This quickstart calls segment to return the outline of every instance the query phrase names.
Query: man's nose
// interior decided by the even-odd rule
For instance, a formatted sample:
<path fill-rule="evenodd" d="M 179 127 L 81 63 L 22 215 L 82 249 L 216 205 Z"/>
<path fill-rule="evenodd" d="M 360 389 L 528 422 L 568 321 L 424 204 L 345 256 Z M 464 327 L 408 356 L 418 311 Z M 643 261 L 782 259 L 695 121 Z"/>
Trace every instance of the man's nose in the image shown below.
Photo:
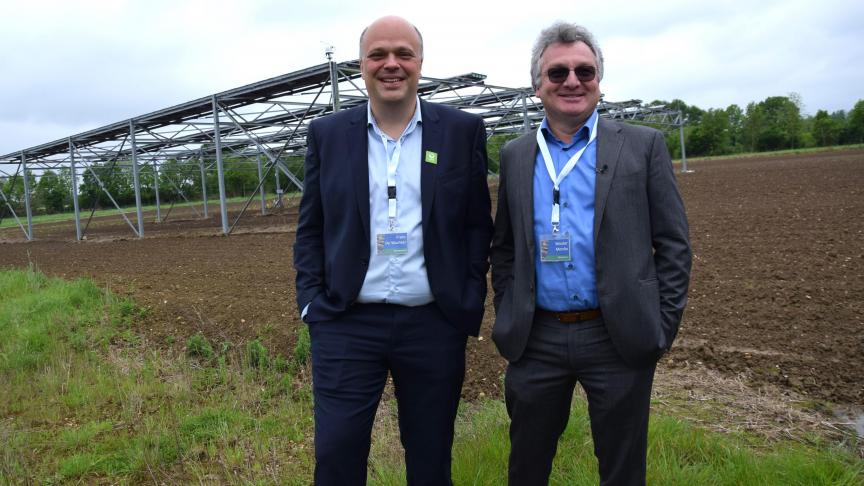
<path fill-rule="evenodd" d="M 568 73 L 563 85 L 570 87 L 578 87 L 581 83 L 581 82 L 576 75 L 575 70 L 571 69 Z"/>
<path fill-rule="evenodd" d="M 385 58 L 385 60 L 384 67 L 394 69 L 399 67 L 399 65 L 397 61 L 398 59 L 395 53 L 389 53 Z"/>

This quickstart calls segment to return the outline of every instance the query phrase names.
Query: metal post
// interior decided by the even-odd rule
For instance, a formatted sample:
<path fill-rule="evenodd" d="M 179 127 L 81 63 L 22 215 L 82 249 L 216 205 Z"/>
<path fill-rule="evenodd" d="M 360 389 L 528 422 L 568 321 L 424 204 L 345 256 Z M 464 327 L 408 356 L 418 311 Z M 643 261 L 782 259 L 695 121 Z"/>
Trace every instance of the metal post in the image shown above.
<path fill-rule="evenodd" d="M 159 189 L 159 177 L 160 177 L 158 165 L 155 159 L 152 164 L 153 165 L 154 183 L 155 200 L 156 208 L 156 223 L 160 223 L 162 221 L 161 214 L 160 200 Z"/>
<path fill-rule="evenodd" d="M 227 205 L 224 178 L 224 171 L 221 144 L 221 138 L 219 120 L 219 110 L 216 95 L 212 95 L 212 107 L 214 123 L 214 134 L 217 169 L 217 173 L 220 198 L 221 221 L 224 235 L 230 234 L 230 229 L 228 224 Z"/>
<path fill-rule="evenodd" d="M 206 219 L 208 218 L 208 208 L 206 180 L 205 170 L 204 165 L 203 155 L 199 155 L 199 163 L 201 178 L 201 183 L 203 206 L 203 218 Z"/>
<path fill-rule="evenodd" d="M 263 175 L 262 159 L 260 154 L 256 156 L 259 182 L 260 190 L 261 214 L 266 216 L 266 194 L 264 182 Z"/>
<path fill-rule="evenodd" d="M 23 150 L 20 155 L 21 159 L 23 177 L 25 210 L 27 219 L 27 228 L 28 226 L 27 237 L 28 241 L 32 241 L 33 235 L 31 201 L 31 196 L 29 180 L 29 176 L 26 164 L 26 159 Z"/>
<path fill-rule="evenodd" d="M 329 46 L 325 51 L 325 54 L 329 62 L 331 91 L 333 113 L 339 111 L 340 105 L 338 83 L 338 71 L 337 64 L 333 59 L 333 47 Z"/>
<path fill-rule="evenodd" d="M 526 133 L 530 131 L 530 124 L 528 108 L 527 103 L 527 96 L 523 93 L 521 98 L 523 111 L 523 118 L 524 122 L 523 127 L 523 132 Z"/>
<path fill-rule="evenodd" d="M 686 156 L 685 141 L 683 128 L 684 126 L 682 113 L 679 109 L 679 120 L 681 120 L 681 124 L 679 126 L 679 131 L 681 150 L 682 161 L 682 165 L 681 172 L 685 173 L 688 172 L 687 165 Z"/>
<path fill-rule="evenodd" d="M 70 154 L 71 168 L 71 187 L 74 211 L 76 232 L 76 241 L 81 241 L 82 237 L 82 233 L 80 221 L 80 211 L 78 195 L 78 186 L 76 169 L 75 148 L 70 136 L 68 140 Z"/>
<path fill-rule="evenodd" d="M 129 129 L 131 144 L 131 159 L 133 174 L 133 182 L 135 193 L 136 207 L 136 211 L 138 226 L 138 237 L 143 239 L 144 233 L 144 224 L 142 210 L 139 173 L 139 169 L 137 159 L 137 149 L 134 124 L 130 118 L 129 123 Z"/>
<path fill-rule="evenodd" d="M 283 190 L 281 186 L 280 172 L 278 169 L 274 171 L 275 177 L 276 203 L 276 207 L 283 207 L 283 200 L 282 202 L 283 194 Z"/>

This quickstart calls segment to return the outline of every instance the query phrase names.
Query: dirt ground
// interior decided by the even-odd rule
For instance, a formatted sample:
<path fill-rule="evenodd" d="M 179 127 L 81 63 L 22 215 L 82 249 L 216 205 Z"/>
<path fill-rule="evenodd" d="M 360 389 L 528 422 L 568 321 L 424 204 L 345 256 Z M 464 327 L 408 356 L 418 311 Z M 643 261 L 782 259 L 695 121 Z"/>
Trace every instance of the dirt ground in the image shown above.
<path fill-rule="evenodd" d="M 661 361 L 661 372 L 676 372 L 697 366 L 730 377 L 744 377 L 754 389 L 764 386 L 817 400 L 859 406 L 864 405 L 864 204 L 864 150 L 781 157 L 716 160 L 691 163 L 692 173 L 677 174 L 688 211 L 695 259 L 688 307 L 675 348 Z M 211 206 L 209 219 L 201 219 L 189 209 L 173 209 L 167 221 L 157 224 L 149 214 L 144 239 L 138 239 L 119 215 L 94 219 L 87 231 L 87 240 L 77 244 L 72 223 L 45 224 L 34 227 L 35 241 L 27 243 L 18 227 L 0 230 L 0 268 L 33 265 L 51 275 L 67 277 L 89 276 L 118 294 L 130 295 L 150 310 L 139 329 L 154 345 L 182 347 L 189 335 L 201 332 L 217 344 L 227 342 L 240 346 L 257 337 L 273 352 L 290 355 L 300 322 L 294 302 L 292 250 L 297 214 L 295 205 L 262 217 L 256 198 L 230 238 L 222 236 L 218 208 Z M 498 356 L 490 339 L 492 311 L 490 298 L 480 340 L 470 340 L 464 398 L 500 396 L 504 361 Z M 231 208 L 231 222 L 239 208 Z"/>

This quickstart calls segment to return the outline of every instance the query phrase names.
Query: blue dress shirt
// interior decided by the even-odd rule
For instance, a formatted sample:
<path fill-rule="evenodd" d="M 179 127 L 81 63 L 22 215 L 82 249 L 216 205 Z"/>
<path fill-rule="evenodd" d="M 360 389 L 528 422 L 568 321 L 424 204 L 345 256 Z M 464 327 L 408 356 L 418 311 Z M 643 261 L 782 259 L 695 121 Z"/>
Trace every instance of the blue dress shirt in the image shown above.
<path fill-rule="evenodd" d="M 362 303 L 388 303 L 415 306 L 427 304 L 434 300 L 428 280 L 423 247 L 421 183 L 422 118 L 418 99 L 414 114 L 398 140 L 394 140 L 380 130 L 367 104 L 369 185 L 370 201 L 370 241 L 371 255 L 368 269 L 357 300 Z M 401 144 L 399 161 L 396 172 L 397 204 L 397 227 L 391 231 L 389 227 L 388 204 L 387 162 L 396 149 L 397 142 Z M 389 232 L 407 233 L 408 253 L 395 255 L 377 254 L 377 235 Z"/>
<path fill-rule="evenodd" d="M 598 308 L 595 269 L 595 254 L 593 242 L 594 207 L 597 153 L 596 140 L 587 147 L 575 167 L 560 184 L 560 233 L 569 233 L 571 244 L 571 261 L 559 262 L 540 262 L 540 243 L 541 237 L 552 233 L 551 219 L 553 195 L 553 182 L 550 178 L 542 154 L 538 151 L 535 163 L 533 186 L 535 255 L 537 307 L 553 311 L 566 311 Z M 547 143 L 556 173 L 560 173 L 572 155 L 588 144 L 591 128 L 596 129 L 598 114 L 596 109 L 568 145 L 556 138 L 549 128 L 546 118 L 542 121 L 540 129 Z"/>

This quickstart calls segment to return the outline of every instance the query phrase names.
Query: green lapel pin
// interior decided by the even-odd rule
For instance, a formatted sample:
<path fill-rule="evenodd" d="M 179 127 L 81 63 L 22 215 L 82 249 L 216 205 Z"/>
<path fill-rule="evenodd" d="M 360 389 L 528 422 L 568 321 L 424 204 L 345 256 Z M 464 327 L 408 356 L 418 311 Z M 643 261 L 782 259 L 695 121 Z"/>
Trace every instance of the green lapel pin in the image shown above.
<path fill-rule="evenodd" d="M 426 150 L 425 155 L 425 161 L 426 163 L 435 164 L 437 165 L 438 158 L 438 154 L 435 152 Z"/>

